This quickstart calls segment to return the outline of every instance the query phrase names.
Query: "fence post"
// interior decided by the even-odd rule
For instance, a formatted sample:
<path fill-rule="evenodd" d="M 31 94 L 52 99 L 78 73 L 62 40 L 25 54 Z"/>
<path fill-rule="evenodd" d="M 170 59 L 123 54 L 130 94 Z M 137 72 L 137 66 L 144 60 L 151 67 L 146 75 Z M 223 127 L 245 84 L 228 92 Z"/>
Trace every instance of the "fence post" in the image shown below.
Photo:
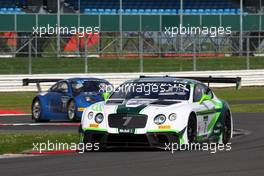
<path fill-rule="evenodd" d="M 143 58 L 143 37 L 142 32 L 140 32 L 139 41 L 139 48 L 140 62 L 140 72 L 142 73 L 144 71 L 143 66 L 144 68 L 144 64 L 143 61 L 144 63 Z"/>
<path fill-rule="evenodd" d="M 85 73 L 88 73 L 88 61 L 87 48 L 87 36 L 85 36 Z"/>
<path fill-rule="evenodd" d="M 31 46 L 32 48 L 31 43 L 31 38 L 29 38 L 28 45 L 28 56 L 29 60 L 28 65 L 28 74 L 30 74 L 31 76 L 32 72 L 32 55 L 31 48 L 32 50 Z"/>
<path fill-rule="evenodd" d="M 243 9 L 243 0 L 240 0 L 240 29 L 239 44 L 239 55 L 242 56 L 243 56 L 243 12 L 244 14 Z"/>
<path fill-rule="evenodd" d="M 123 11 L 122 13 L 123 9 L 123 0 L 119 0 L 119 33 L 120 37 L 119 46 L 120 44 L 119 49 L 120 51 L 119 52 L 122 57 L 123 55 L 123 25 L 122 27 L 123 23 L 122 24 L 123 20 L 122 22 L 123 18 Z"/>
<path fill-rule="evenodd" d="M 57 25 L 59 30 L 60 28 L 60 16 L 61 16 L 60 12 L 61 8 L 60 9 L 61 5 L 60 7 L 61 3 L 60 5 L 61 1 L 59 0 L 57 0 Z M 57 42 L 56 40 L 57 46 L 57 54 L 56 55 L 58 59 L 60 56 L 60 46 L 61 48 L 60 41 L 60 31 L 57 31 Z"/>
<path fill-rule="evenodd" d="M 196 61 L 197 60 L 196 55 L 196 44 L 194 39 L 193 46 L 193 71 L 196 71 L 197 70 L 197 66 Z"/>
<path fill-rule="evenodd" d="M 247 54 L 246 65 L 246 69 L 249 70 L 250 68 L 250 60 L 249 56 L 250 52 L 250 46 L 249 48 L 250 43 L 249 40 L 249 36 L 247 36 Z"/>

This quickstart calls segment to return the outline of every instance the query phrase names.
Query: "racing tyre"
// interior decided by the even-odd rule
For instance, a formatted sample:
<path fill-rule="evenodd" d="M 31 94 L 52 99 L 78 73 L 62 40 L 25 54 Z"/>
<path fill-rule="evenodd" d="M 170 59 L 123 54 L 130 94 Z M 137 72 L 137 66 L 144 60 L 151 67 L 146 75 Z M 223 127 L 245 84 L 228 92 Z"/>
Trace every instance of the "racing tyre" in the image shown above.
<path fill-rule="evenodd" d="M 39 99 L 35 99 L 32 104 L 32 119 L 36 121 L 37 122 L 42 122 L 43 120 L 41 118 L 41 113 L 42 115 L 41 108 L 41 104 Z"/>
<path fill-rule="evenodd" d="M 187 132 L 188 142 L 191 143 L 195 143 L 197 138 L 197 123 L 196 118 L 194 114 L 191 114 L 189 118 L 188 124 L 187 127 Z"/>
<path fill-rule="evenodd" d="M 223 144 L 227 144 L 230 140 L 231 139 L 232 125 L 230 114 L 228 113 L 229 112 L 225 113 L 225 115 L 223 119 L 223 127 L 222 132 L 223 136 L 222 140 Z"/>
<path fill-rule="evenodd" d="M 77 112 L 75 102 L 72 100 L 71 100 L 68 105 L 67 110 L 67 115 L 69 120 L 72 121 L 77 121 L 76 116 L 76 110 Z"/>

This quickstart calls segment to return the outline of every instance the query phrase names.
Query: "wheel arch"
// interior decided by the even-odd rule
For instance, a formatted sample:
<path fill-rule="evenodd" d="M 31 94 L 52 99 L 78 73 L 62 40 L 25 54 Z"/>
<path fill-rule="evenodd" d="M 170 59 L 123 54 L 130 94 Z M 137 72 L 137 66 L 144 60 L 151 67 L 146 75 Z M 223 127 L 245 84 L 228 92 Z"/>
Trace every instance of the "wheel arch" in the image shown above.
<path fill-rule="evenodd" d="M 46 120 L 46 119 L 49 120 L 48 116 L 49 118 L 50 109 L 45 108 L 48 107 L 48 103 L 47 96 L 38 94 L 38 95 L 35 96 L 32 101 L 31 108 L 31 112 L 32 110 L 32 109 L 34 101 L 39 100 L 40 102 L 40 106 L 42 114 L 42 118 Z"/>
<path fill-rule="evenodd" d="M 43 106 L 45 106 L 45 102 L 42 96 L 37 95 L 37 96 L 34 97 L 31 104 L 31 110 L 32 110 L 34 102 L 37 100 L 41 101 L 40 102 L 40 107 L 43 112 Z"/>
<path fill-rule="evenodd" d="M 31 104 L 31 118 L 34 119 L 33 114 L 33 106 L 36 101 L 39 101 L 40 105 L 40 107 L 41 117 L 39 117 L 43 120 L 44 118 L 45 120 L 46 112 L 43 107 L 44 106 L 45 106 L 43 99 L 40 95 L 38 95 L 34 97 Z"/>
<path fill-rule="evenodd" d="M 40 102 L 40 100 L 39 96 L 35 96 L 32 101 L 31 106 L 31 110 L 33 107 L 33 105 L 36 100 L 39 100 Z"/>

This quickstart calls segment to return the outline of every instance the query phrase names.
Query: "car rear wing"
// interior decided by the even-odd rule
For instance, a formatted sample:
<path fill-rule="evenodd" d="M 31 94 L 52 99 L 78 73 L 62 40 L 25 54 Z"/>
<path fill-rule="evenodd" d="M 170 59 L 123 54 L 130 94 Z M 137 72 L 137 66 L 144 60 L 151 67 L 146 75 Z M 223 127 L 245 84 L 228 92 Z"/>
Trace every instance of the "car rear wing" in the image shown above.
<path fill-rule="evenodd" d="M 236 84 L 236 89 L 240 89 L 241 87 L 241 81 L 242 81 L 241 77 L 231 77 L 233 78 L 227 77 L 211 77 L 213 76 L 205 77 L 187 77 L 189 76 L 183 77 L 174 77 L 174 76 L 171 78 L 175 78 L 190 79 L 195 80 L 205 83 L 207 83 L 209 88 L 211 82 L 212 83 L 223 83 L 227 84 L 228 83 L 232 84 L 232 83 Z M 140 76 L 140 78 L 155 78 L 155 76 L 151 77 L 153 76 Z M 163 77 L 172 77 L 167 75 L 165 76 Z M 157 76 L 156 78 L 158 78 Z"/>
<path fill-rule="evenodd" d="M 38 91 L 41 92 L 41 90 L 40 83 L 49 82 L 57 82 L 63 80 L 61 79 L 29 79 L 27 78 L 22 80 L 23 84 L 23 86 L 27 86 L 31 83 L 35 83 L 37 86 Z"/>
<path fill-rule="evenodd" d="M 207 77 L 183 77 L 186 79 L 192 79 L 205 83 L 207 83 L 209 88 L 211 82 L 212 83 L 221 83 L 225 84 L 230 83 L 230 84 L 234 83 L 236 85 L 236 89 L 240 89 L 241 87 L 241 79 L 242 81 L 241 77 L 235 77 L 231 78 L 223 77 L 214 77 L 211 76 Z"/>

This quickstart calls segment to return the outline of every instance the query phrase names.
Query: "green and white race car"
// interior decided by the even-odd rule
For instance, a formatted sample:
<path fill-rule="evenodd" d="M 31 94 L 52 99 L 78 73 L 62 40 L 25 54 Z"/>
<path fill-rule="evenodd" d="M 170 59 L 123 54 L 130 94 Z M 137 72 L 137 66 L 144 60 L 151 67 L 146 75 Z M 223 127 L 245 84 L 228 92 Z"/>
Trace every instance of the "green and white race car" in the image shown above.
<path fill-rule="evenodd" d="M 103 147 L 164 147 L 165 143 L 170 143 L 187 144 L 201 142 L 213 142 L 225 144 L 229 142 L 233 134 L 233 123 L 231 111 L 228 105 L 225 101 L 219 99 L 209 87 L 209 83 L 235 83 L 239 86 L 242 78 L 223 78 L 201 77 L 189 77 L 185 78 L 165 76 L 159 77 L 153 77 L 141 76 L 139 79 L 127 81 L 114 90 L 108 100 L 104 102 L 99 102 L 85 109 L 83 113 L 79 131 L 81 143 L 98 143 Z"/>

